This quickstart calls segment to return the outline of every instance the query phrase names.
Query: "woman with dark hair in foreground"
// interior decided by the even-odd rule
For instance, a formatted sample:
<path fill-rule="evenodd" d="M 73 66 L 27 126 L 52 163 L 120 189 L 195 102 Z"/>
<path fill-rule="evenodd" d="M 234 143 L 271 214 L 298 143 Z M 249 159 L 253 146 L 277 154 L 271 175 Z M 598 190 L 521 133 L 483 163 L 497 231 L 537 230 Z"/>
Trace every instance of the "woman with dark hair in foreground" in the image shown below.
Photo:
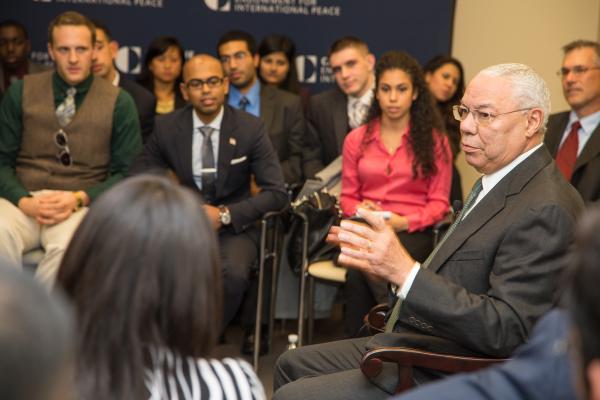
<path fill-rule="evenodd" d="M 200 199 L 192 193 L 163 178 L 139 176 L 120 183 L 104 195 L 94 204 L 74 235 L 58 274 L 57 284 L 62 286 L 76 306 L 79 332 L 78 387 L 82 399 L 187 399 L 221 397 L 225 399 L 249 398 L 264 399 L 264 391 L 250 365 L 243 361 L 227 358 L 221 361 L 207 358 L 215 344 L 220 326 L 222 297 L 218 249 L 214 232 L 203 210 Z"/>

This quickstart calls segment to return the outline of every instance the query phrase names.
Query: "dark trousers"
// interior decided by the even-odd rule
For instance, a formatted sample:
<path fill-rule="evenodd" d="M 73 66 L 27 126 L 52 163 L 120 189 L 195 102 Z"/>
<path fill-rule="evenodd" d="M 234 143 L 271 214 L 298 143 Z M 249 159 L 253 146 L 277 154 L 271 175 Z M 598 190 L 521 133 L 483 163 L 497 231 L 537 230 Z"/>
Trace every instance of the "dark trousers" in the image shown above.
<path fill-rule="evenodd" d="M 396 365 L 392 363 L 384 363 L 383 369 L 379 376 L 371 381 L 364 376 L 359 368 L 361 359 L 367 348 L 372 346 L 371 337 L 343 340 L 298 348 L 284 352 L 276 362 L 274 374 L 274 393 L 273 400 L 310 400 L 325 399 L 330 400 L 363 399 L 367 400 L 387 399 L 394 391 L 398 378 Z M 417 385 L 429 382 L 433 379 L 439 379 L 439 374 L 414 368 L 412 377 Z"/>
<path fill-rule="evenodd" d="M 258 251 L 258 229 L 251 228 L 241 233 L 237 234 L 230 229 L 226 229 L 220 232 L 218 237 L 220 249 L 223 284 L 223 315 L 222 328 L 224 329 L 229 324 L 236 314 L 250 285 L 250 276 L 257 263 Z"/>
<path fill-rule="evenodd" d="M 354 337 L 369 333 L 360 331 L 363 324 L 363 318 L 369 311 L 374 306 L 380 303 L 387 302 L 387 282 L 383 281 L 374 281 L 358 270 L 348 269 L 345 283 L 343 287 L 343 297 L 345 302 L 344 315 L 344 330 L 347 337 Z M 423 262 L 428 256 L 433 248 L 433 233 L 431 229 L 427 229 L 423 231 L 410 233 L 406 232 L 399 232 L 398 237 L 409 253 L 416 261 Z"/>

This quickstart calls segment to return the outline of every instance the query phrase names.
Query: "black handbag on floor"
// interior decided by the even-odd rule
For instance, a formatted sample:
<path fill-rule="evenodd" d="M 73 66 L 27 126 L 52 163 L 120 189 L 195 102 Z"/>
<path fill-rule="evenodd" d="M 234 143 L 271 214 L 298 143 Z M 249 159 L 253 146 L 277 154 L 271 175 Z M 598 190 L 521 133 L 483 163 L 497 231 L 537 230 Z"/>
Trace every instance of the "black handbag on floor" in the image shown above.
<path fill-rule="evenodd" d="M 290 239 L 288 245 L 288 258 L 289 264 L 294 272 L 300 273 L 302 268 L 303 232 L 303 219 L 299 214 L 304 215 L 308 222 L 307 258 L 309 264 L 317 261 L 332 260 L 336 258 L 339 253 L 339 247 L 324 242 L 331 226 L 340 224 L 340 208 L 336 197 L 329 193 L 326 187 L 301 197 L 292 203 L 292 215 L 291 224 L 289 229 L 290 235 Z"/>

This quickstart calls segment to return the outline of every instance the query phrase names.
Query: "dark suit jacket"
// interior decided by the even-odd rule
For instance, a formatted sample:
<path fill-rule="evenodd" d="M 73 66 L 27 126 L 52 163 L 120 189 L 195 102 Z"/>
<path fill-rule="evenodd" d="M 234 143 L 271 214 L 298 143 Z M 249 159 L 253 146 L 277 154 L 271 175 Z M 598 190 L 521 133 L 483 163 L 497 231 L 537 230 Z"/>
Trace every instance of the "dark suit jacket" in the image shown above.
<path fill-rule="evenodd" d="M 576 161 L 575 169 L 571 178 L 571 183 L 580 193 L 586 203 L 600 200 L 600 124 L 595 129 Z M 547 130 L 545 137 L 545 143 L 552 156 L 556 156 L 561 139 L 567 125 L 569 117 L 569 111 L 550 115 Z"/>
<path fill-rule="evenodd" d="M 565 311 L 553 310 L 542 318 L 536 325 L 529 342 L 521 347 L 512 355 L 511 360 L 497 367 L 489 368 L 479 372 L 451 377 L 432 384 L 425 385 L 394 398 L 396 400 L 423 400 L 427 399 L 446 400 L 487 400 L 491 399 L 532 400 L 564 400 L 577 398 L 574 382 L 573 372 L 577 370 L 573 364 L 572 357 L 567 350 L 570 330 L 570 323 Z"/>
<path fill-rule="evenodd" d="M 287 201 L 281 169 L 263 123 L 252 115 L 226 105 L 221 126 L 217 167 L 216 198 L 214 205 L 226 205 L 231 212 L 233 229 L 237 232 L 241 232 L 249 225 L 260 219 L 266 212 L 282 209 Z M 157 116 L 154 130 L 132 170 L 136 173 L 158 169 L 162 170 L 171 169 L 182 184 L 194 190 L 198 190 L 193 177 L 192 162 L 192 140 L 193 122 L 192 117 L 193 107 L 189 105 L 163 116 Z M 250 180 L 252 173 L 261 189 L 260 193 L 254 197 L 250 197 Z"/>
<path fill-rule="evenodd" d="M 315 174 L 326 166 L 341 154 L 345 137 L 350 130 L 347 114 L 347 97 L 337 86 L 334 88 L 313 96 L 310 99 L 307 114 L 307 136 L 306 143 L 303 155 L 304 159 L 303 165 L 305 177 L 312 178 Z"/>
<path fill-rule="evenodd" d="M 135 103 L 140 121 L 142 137 L 143 141 L 146 142 L 154 127 L 154 123 L 156 104 L 156 98 L 152 93 L 142 86 L 132 80 L 124 79 L 122 75 L 119 80 L 119 86 L 129 93 L 132 97 Z"/>
<path fill-rule="evenodd" d="M 270 138 L 279 158 L 286 183 L 298 183 L 302 181 L 302 155 L 305 132 L 305 125 L 301 100 L 299 96 L 261 83 L 260 102 L 260 118 L 265 124 Z"/>
<path fill-rule="evenodd" d="M 565 265 L 565 255 L 574 238 L 575 219 L 583 209 L 581 197 L 560 173 L 547 150 L 543 145 L 504 177 L 471 211 L 441 247 L 427 268 L 419 271 L 400 310 L 399 323 L 395 328 L 403 333 L 419 332 L 422 342 L 410 346 L 437 351 L 461 352 L 458 347 L 477 353 L 498 357 L 507 357 L 527 339 L 534 323 L 553 306 L 559 275 Z M 373 337 L 371 345 L 392 340 L 403 340 L 399 334 L 384 334 Z"/>

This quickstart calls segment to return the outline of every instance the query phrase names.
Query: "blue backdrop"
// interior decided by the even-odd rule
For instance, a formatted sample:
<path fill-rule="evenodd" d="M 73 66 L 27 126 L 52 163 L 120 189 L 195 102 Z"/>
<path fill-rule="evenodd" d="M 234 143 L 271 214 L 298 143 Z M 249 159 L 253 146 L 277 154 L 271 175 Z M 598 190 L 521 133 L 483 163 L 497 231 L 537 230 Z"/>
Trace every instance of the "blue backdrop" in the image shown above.
<path fill-rule="evenodd" d="M 47 25 L 54 16 L 66 10 L 75 10 L 106 23 L 121 47 L 117 61 L 118 69 L 127 74 L 136 74 L 140 72 L 145 47 L 153 37 L 165 34 L 177 36 L 186 50 L 186 56 L 200 52 L 215 53 L 215 45 L 220 35 L 229 29 L 243 29 L 253 34 L 259 42 L 262 37 L 272 33 L 284 33 L 295 41 L 299 56 L 297 60 L 300 78 L 315 93 L 334 82 L 326 59 L 329 47 L 336 38 L 345 35 L 358 36 L 368 43 L 373 53 L 377 56 L 390 49 L 406 50 L 423 63 L 436 54 L 450 53 L 451 45 L 454 0 L 426 0 L 412 1 L 390 0 L 15 0 L 1 0 L 0 5 L 0 19 L 11 18 L 21 21 L 27 27 L 32 43 L 32 59 L 41 62 L 49 62 L 46 51 Z"/>

